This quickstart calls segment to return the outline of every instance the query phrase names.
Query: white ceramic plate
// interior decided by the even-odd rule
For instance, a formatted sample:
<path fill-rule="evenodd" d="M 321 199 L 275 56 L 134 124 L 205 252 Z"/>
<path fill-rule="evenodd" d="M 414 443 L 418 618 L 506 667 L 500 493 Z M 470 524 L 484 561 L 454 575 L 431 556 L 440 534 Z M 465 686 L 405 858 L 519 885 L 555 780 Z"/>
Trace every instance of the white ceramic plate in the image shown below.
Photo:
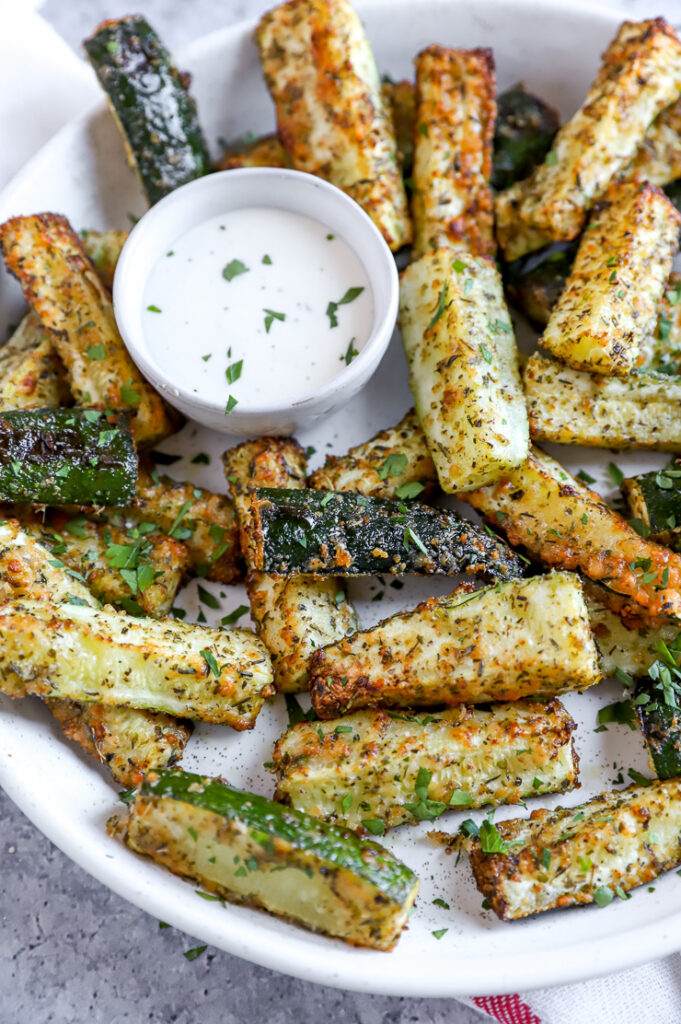
<path fill-rule="evenodd" d="M 62 738 L 56 725 L 37 700 L 0 703 L 0 783 L 17 804 L 50 839 L 96 878 L 145 910 L 208 943 L 265 966 L 325 984 L 371 992 L 423 996 L 494 993 L 570 982 L 623 968 L 673 951 L 681 947 L 681 879 L 673 872 L 604 910 L 593 907 L 548 913 L 524 922 L 502 923 L 483 909 L 465 857 L 459 865 L 425 840 L 426 825 L 395 830 L 385 842 L 419 873 L 422 889 L 408 929 L 392 954 L 357 950 L 294 927 L 258 912 L 203 901 L 190 886 L 127 851 L 105 835 L 104 822 L 119 805 L 107 775 Z M 503 0 L 393 0 L 389 3 L 359 2 L 381 71 L 397 77 L 411 75 L 413 54 L 432 42 L 460 46 L 490 45 L 495 51 L 500 89 L 520 79 L 568 116 L 578 107 L 598 65 L 599 55 L 621 20 L 613 12 L 569 2 Z M 140 214 L 144 206 L 113 122 L 103 105 L 66 128 L 28 164 L 0 199 L 0 217 L 52 208 L 68 215 L 77 227 L 126 226 L 129 213 Z M 250 24 L 212 34 L 191 48 L 183 62 L 194 74 L 193 88 L 209 141 L 272 129 L 273 113 L 262 81 Z M 261 764 L 270 758 L 272 742 L 286 725 L 282 700 L 265 709 L 252 733 L 240 734 L 216 727 L 199 726 L 188 748 L 183 764 L 269 795 L 274 784 Z M 315 445 L 314 466 L 331 450 L 339 453 L 401 417 L 410 403 L 403 355 L 395 339 L 371 385 L 344 410 L 300 441 Z M 586 694 L 564 698 L 579 724 L 576 741 L 582 764 L 582 789 L 562 799 L 572 805 L 612 785 L 620 768 L 647 769 L 640 735 L 620 725 L 594 736 L 597 709 L 620 694 L 615 684 L 603 684 Z M 190 424 L 165 444 L 166 450 L 187 455 L 170 472 L 222 491 L 219 458 L 226 440 Z M 350 586 L 364 625 L 428 596 L 451 589 L 451 581 L 406 579 L 400 592 L 371 579 Z M 613 455 L 566 448 L 555 452 L 570 469 L 588 468 L 606 496 L 613 490 L 604 469 Z M 17 318 L 22 306 L 18 290 L 4 275 L 0 280 L 0 325 Z M 224 614 L 245 601 L 242 589 L 213 586 Z M 664 457 L 615 456 L 627 471 L 664 464 Z M 182 595 L 190 619 L 199 613 L 194 582 Z M 212 454 L 211 466 L 192 466 L 188 460 L 200 450 Z M 462 816 L 452 813 L 439 824 L 455 831 Z M 527 813 L 520 807 L 500 809 L 498 818 Z M 451 904 L 448 911 L 432 905 L 436 896 Z M 431 932 L 449 928 L 439 942 Z"/>

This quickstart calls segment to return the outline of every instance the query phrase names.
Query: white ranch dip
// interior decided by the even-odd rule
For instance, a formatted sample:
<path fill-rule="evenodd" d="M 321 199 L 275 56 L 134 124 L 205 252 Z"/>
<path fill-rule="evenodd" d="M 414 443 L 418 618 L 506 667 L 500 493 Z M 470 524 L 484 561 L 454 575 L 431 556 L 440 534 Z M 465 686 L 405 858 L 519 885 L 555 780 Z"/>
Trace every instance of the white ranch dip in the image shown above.
<path fill-rule="evenodd" d="M 227 412 L 237 404 L 256 408 L 276 406 L 312 393 L 344 370 L 367 341 L 373 324 L 373 303 L 368 278 L 361 261 L 347 243 L 318 220 L 285 210 L 257 207 L 231 211 L 203 222 L 179 237 L 153 266 L 143 293 L 143 322 L 150 355 L 169 377 L 206 399 L 225 403 Z"/>

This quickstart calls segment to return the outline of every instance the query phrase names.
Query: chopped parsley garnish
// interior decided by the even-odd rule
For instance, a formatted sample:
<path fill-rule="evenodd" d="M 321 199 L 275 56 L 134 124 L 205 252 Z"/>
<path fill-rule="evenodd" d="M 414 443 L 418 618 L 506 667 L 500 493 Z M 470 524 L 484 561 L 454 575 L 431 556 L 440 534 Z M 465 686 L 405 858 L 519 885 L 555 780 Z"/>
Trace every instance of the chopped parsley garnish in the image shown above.
<path fill-rule="evenodd" d="M 337 313 L 340 306 L 348 304 L 352 302 L 365 290 L 363 286 L 356 286 L 348 289 L 342 298 L 337 302 L 331 301 L 327 304 L 326 315 L 329 319 L 329 327 L 333 328 L 338 326 L 338 320 Z"/>
<path fill-rule="evenodd" d="M 207 649 L 202 649 L 199 653 L 203 658 L 208 668 L 216 678 L 220 678 L 220 669 L 215 657 L 211 651 Z"/>
<path fill-rule="evenodd" d="M 398 476 L 404 471 L 408 464 L 408 457 L 402 453 L 397 452 L 388 455 L 377 471 L 380 479 L 384 480 L 389 476 Z"/>
<path fill-rule="evenodd" d="M 614 894 L 610 888 L 606 886 L 600 886 L 594 893 L 594 900 L 598 907 L 602 908 L 611 903 L 614 898 Z"/>
<path fill-rule="evenodd" d="M 198 596 L 200 601 L 208 607 L 212 609 L 218 609 L 221 607 L 218 599 L 214 595 L 199 584 L 197 587 Z"/>
<path fill-rule="evenodd" d="M 450 908 L 450 904 L 443 899 L 438 897 L 433 899 L 432 902 L 433 904 L 447 910 L 451 909 Z"/>
<path fill-rule="evenodd" d="M 402 499 L 412 499 L 417 497 L 424 489 L 424 485 L 416 481 L 408 481 L 395 490 L 396 497 Z"/>
<path fill-rule="evenodd" d="M 234 259 L 227 264 L 226 264 L 222 271 L 222 275 L 224 279 L 230 282 L 236 277 L 249 271 L 249 269 L 240 259 Z"/>
<path fill-rule="evenodd" d="M 250 611 L 249 606 L 241 605 L 227 615 L 221 618 L 221 625 L 226 626 L 233 625 L 241 618 Z"/>
<path fill-rule="evenodd" d="M 205 362 L 209 361 L 212 357 L 212 353 L 211 353 L 204 355 L 200 358 Z"/>
<path fill-rule="evenodd" d="M 162 311 L 159 307 L 153 304 L 151 304 L 147 306 L 147 310 L 156 313 L 161 313 Z"/>
<path fill-rule="evenodd" d="M 92 360 L 103 360 L 106 356 L 106 346 L 101 342 L 100 344 L 89 346 L 86 351 L 87 357 Z"/>
<path fill-rule="evenodd" d="M 286 314 L 269 309 L 263 307 L 263 311 L 266 315 L 264 321 L 266 333 L 269 333 L 273 322 L 276 320 L 283 322 L 286 318 Z"/>
<path fill-rule="evenodd" d="M 225 371 L 228 384 L 234 384 L 241 376 L 243 364 L 243 359 L 229 365 Z"/>
<path fill-rule="evenodd" d="M 362 819 L 361 823 L 372 835 L 381 836 L 385 834 L 385 823 L 380 819 Z"/>
<path fill-rule="evenodd" d="M 195 947 L 184 952 L 184 956 L 187 960 L 192 961 L 205 952 L 207 948 L 207 945 L 203 945 L 201 946 Z"/>
<path fill-rule="evenodd" d="M 355 337 L 353 337 L 350 342 L 346 351 L 345 354 L 340 356 L 340 360 L 345 362 L 346 366 L 350 364 L 355 357 L 359 355 L 359 353 L 354 347 Z"/>
<path fill-rule="evenodd" d="M 433 316 L 426 329 L 427 331 L 433 328 L 435 325 L 443 315 L 446 307 L 448 288 L 448 282 L 445 282 L 440 294 L 437 306 Z"/>
<path fill-rule="evenodd" d="M 432 934 L 435 938 L 439 940 L 448 932 L 448 928 L 441 928 L 443 929 L 432 930 Z"/>
<path fill-rule="evenodd" d="M 135 390 L 132 379 L 129 379 L 120 389 L 120 398 L 125 404 L 134 406 L 140 403 L 140 396 L 139 392 Z"/>
<path fill-rule="evenodd" d="M 474 799 L 470 793 L 463 791 L 454 791 L 451 796 L 449 802 L 449 806 L 453 807 L 462 806 L 460 807 L 469 806 L 474 803 Z"/>
<path fill-rule="evenodd" d="M 557 164 L 558 160 L 558 156 L 556 150 L 552 150 L 545 156 L 545 164 L 548 166 L 553 166 Z"/>
<path fill-rule="evenodd" d="M 588 485 L 593 485 L 596 481 L 594 477 L 593 477 L 584 470 L 580 470 L 576 475 L 579 480 Z"/>
<path fill-rule="evenodd" d="M 598 713 L 598 722 L 599 726 L 603 726 L 607 723 L 626 724 L 631 730 L 635 729 L 635 713 L 633 703 L 629 700 L 615 702 L 600 709 Z"/>
<path fill-rule="evenodd" d="M 491 353 L 483 343 L 480 343 L 479 347 L 481 355 L 485 361 L 489 364 L 491 364 L 493 358 Z"/>
<path fill-rule="evenodd" d="M 177 515 L 168 532 L 168 536 L 174 539 L 181 540 L 187 540 L 193 531 L 187 526 L 182 527 L 181 524 L 192 504 L 188 499 L 182 505 Z"/>
<path fill-rule="evenodd" d="M 230 394 L 227 402 L 225 410 L 225 414 L 229 414 L 238 404 L 238 400 L 236 399 Z"/>
<path fill-rule="evenodd" d="M 455 259 L 452 264 L 452 268 L 454 272 L 459 273 L 466 269 L 467 269 L 468 265 L 459 259 Z"/>
<path fill-rule="evenodd" d="M 267 254 L 265 254 L 262 259 L 262 264 L 267 265 L 272 265 L 272 261 L 271 257 Z"/>
<path fill-rule="evenodd" d="M 427 795 L 429 785 L 432 779 L 432 772 L 424 768 L 419 768 L 414 788 L 416 798 L 415 802 L 403 805 L 416 820 L 433 820 L 443 813 L 447 806 L 444 802 L 429 799 Z"/>
<path fill-rule="evenodd" d="M 199 452 L 190 460 L 191 464 L 200 465 L 198 464 L 209 465 L 211 460 L 209 455 L 203 452 Z"/>
<path fill-rule="evenodd" d="M 624 475 L 622 471 L 613 461 L 608 464 L 608 473 L 614 485 L 620 487 L 624 479 Z"/>

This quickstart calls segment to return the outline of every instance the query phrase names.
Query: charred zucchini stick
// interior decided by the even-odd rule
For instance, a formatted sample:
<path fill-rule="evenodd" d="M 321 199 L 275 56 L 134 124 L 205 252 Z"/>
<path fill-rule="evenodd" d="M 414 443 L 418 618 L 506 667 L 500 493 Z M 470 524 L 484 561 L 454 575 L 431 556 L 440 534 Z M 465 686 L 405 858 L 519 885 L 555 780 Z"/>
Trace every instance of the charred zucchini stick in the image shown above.
<path fill-rule="evenodd" d="M 237 582 L 243 578 L 243 565 L 240 548 L 237 516 L 232 501 L 224 495 L 212 492 L 185 481 L 176 481 L 143 466 L 138 477 L 135 505 L 125 511 L 125 519 L 138 524 L 153 522 L 162 534 L 169 536 L 185 544 L 189 552 L 191 570 L 197 575 L 226 584 Z"/>
<path fill-rule="evenodd" d="M 658 471 L 653 471 L 630 478 L 625 479 L 622 484 L 622 490 L 633 518 L 641 521 L 647 529 L 652 540 L 665 544 L 675 543 L 681 534 L 681 462 L 677 461 Z"/>
<path fill-rule="evenodd" d="M 601 376 L 573 369 L 553 359 L 534 354 L 523 367 L 523 379 L 533 440 L 615 449 L 645 449 L 681 452 L 681 379 L 654 372 L 632 374 L 625 377 Z"/>
<path fill-rule="evenodd" d="M 384 830 L 403 824 L 435 819 L 447 809 L 460 809 L 517 802 L 527 797 L 573 789 L 578 783 L 578 759 L 571 740 L 575 724 L 559 701 L 545 703 L 522 701 L 479 708 L 465 706 L 421 716 L 397 714 L 381 710 L 360 712 L 322 724 L 301 722 L 289 729 L 274 747 L 274 768 L 277 778 L 276 800 L 317 817 L 360 830 L 366 820 L 383 823 Z"/>
<path fill-rule="evenodd" d="M 505 304 L 500 277 L 492 261 L 474 257 L 463 250 L 440 249 L 411 264 L 402 276 L 400 291 L 400 318 L 403 342 L 408 362 L 410 387 L 442 488 L 447 493 L 469 490 L 495 479 L 527 458 L 529 442 L 528 420 L 518 368 L 518 357 L 512 324 Z"/>
<path fill-rule="evenodd" d="M 113 286 L 113 281 L 118 260 L 123 247 L 128 237 L 128 232 L 121 230 L 109 230 L 105 232 L 98 232 L 90 230 L 84 230 L 80 232 L 84 250 L 92 262 L 103 284 L 111 291 Z"/>
<path fill-rule="evenodd" d="M 108 768 L 115 782 L 122 786 L 129 787 L 136 785 L 148 772 L 171 767 L 180 760 L 191 733 L 191 723 L 179 721 L 168 715 L 128 708 L 112 707 L 94 703 L 79 703 L 68 700 L 46 699 L 46 703 L 68 739 L 76 743 L 87 753 Z"/>
<path fill-rule="evenodd" d="M 342 580 L 334 577 L 316 580 L 301 576 L 284 577 L 253 571 L 247 574 L 246 588 L 256 632 L 271 654 L 276 689 L 281 692 L 297 692 L 307 689 L 309 670 L 308 662 L 315 650 L 343 637 L 359 628 L 354 606 L 348 601 Z M 301 488 L 305 486 L 306 461 L 304 449 L 293 439 L 262 438 L 258 441 L 246 442 L 225 452 L 223 456 L 224 467 L 234 495 L 237 510 L 243 507 L 249 487 L 270 486 Z"/>
<path fill-rule="evenodd" d="M 10 696 L 19 697 L 31 693 L 43 696 L 161 711 L 175 715 L 229 725 L 238 730 L 252 728 L 266 696 L 273 692 L 269 656 L 263 645 L 248 631 L 235 629 L 228 631 L 166 620 L 140 619 L 111 611 L 25 599 L 0 604 L 0 688 Z"/>
<path fill-rule="evenodd" d="M 114 779 L 122 785 L 129 786 L 139 781 L 139 776 L 152 768 L 167 767 L 179 760 L 190 734 L 190 726 L 161 713 L 48 698 L 45 702 L 69 739 L 77 743 L 89 754 L 108 766 Z M 13 520 L 0 524 L 0 588 L 3 598 L 31 598 L 35 600 L 98 607 L 98 603 L 86 587 L 57 564 L 48 551 Z"/>
<path fill-rule="evenodd" d="M 547 565 L 568 569 L 580 569 L 589 579 L 605 584 L 604 592 L 619 601 L 623 615 L 642 614 L 681 621 L 681 557 L 666 549 L 643 538 L 597 495 L 573 477 L 556 462 L 537 449 L 533 449 L 527 461 L 496 484 L 465 495 L 466 500 L 506 534 L 512 544 L 522 546 Z"/>
<path fill-rule="evenodd" d="M 118 411 L 123 410 L 133 416 L 132 429 L 137 445 L 150 445 L 173 432 L 174 426 L 160 397 L 141 375 L 128 354 L 116 325 L 111 299 L 68 221 L 60 215 L 47 213 L 13 218 L 0 226 L 0 247 L 4 253 L 8 270 L 18 278 L 27 300 L 35 309 L 43 325 L 51 331 L 53 342 L 67 370 L 71 390 L 77 404 L 101 406 Z"/>
<path fill-rule="evenodd" d="M 273 167 L 288 168 L 290 164 L 286 151 L 276 135 L 267 135 L 247 143 L 239 142 L 229 147 L 216 166 L 216 170 L 225 170 L 249 167 Z"/>
<path fill-rule="evenodd" d="M 160 618 L 169 614 L 189 561 L 187 549 L 180 541 L 154 534 L 152 524 L 141 530 L 135 527 L 124 529 L 87 519 L 83 514 L 72 516 L 54 510 L 38 513 L 20 507 L 9 513 L 17 515 L 25 529 L 38 538 L 52 554 L 53 563 L 84 582 L 94 596 L 104 603 L 114 605 L 132 614 Z"/>
<path fill-rule="evenodd" d="M 310 490 L 260 489 L 251 493 L 244 504 L 242 523 L 242 540 L 247 564 L 252 570 L 290 574 L 331 574 L 343 576 L 408 573 L 450 575 L 462 572 L 479 574 L 488 579 L 518 578 L 522 573 L 520 561 L 503 542 L 452 511 L 385 499 L 369 498 L 348 493 Z"/>
<path fill-rule="evenodd" d="M 576 370 L 625 376 L 644 363 L 646 345 L 655 328 L 658 308 L 678 245 L 681 216 L 660 189 L 647 183 L 634 183 L 613 184 L 597 208 L 587 230 L 583 234 L 569 279 L 552 312 L 539 344 Z"/>
<path fill-rule="evenodd" d="M 529 819 L 513 819 L 499 822 L 495 827 L 504 846 L 500 852 L 484 853 L 479 838 L 472 843 L 471 864 L 477 887 L 500 919 L 515 919 L 551 909 L 595 902 L 602 907 L 617 895 L 651 881 L 664 872 L 681 865 L 681 780 L 674 779 L 602 794 L 584 804 L 569 808 L 541 809 L 533 811 Z"/>
<path fill-rule="evenodd" d="M 580 109 L 559 131 L 547 156 L 528 178 L 515 184 L 498 196 L 496 204 L 497 238 L 507 260 L 513 260 L 552 241 L 575 239 L 580 232 L 589 210 L 633 157 L 653 119 L 666 107 L 677 100 L 681 91 L 681 45 L 674 32 L 663 18 L 638 23 L 624 22 L 603 57 L 603 64 Z"/>
<path fill-rule="evenodd" d="M 123 136 L 129 163 L 136 171 L 149 203 L 154 204 L 179 186 L 210 171 L 209 153 L 199 122 L 195 103 L 188 91 L 189 78 L 178 71 L 164 45 L 145 19 L 137 14 L 119 19 L 103 22 L 83 44 L 87 56 L 107 97 L 113 115 Z"/>
<path fill-rule="evenodd" d="M 494 189 L 501 190 L 528 176 L 538 164 L 542 163 L 551 146 L 560 124 L 559 114 L 546 103 L 526 90 L 521 82 L 497 96 L 497 117 L 495 126 L 491 184 Z"/>
<path fill-rule="evenodd" d="M 493 222 L 493 203 L 490 182 L 492 167 L 492 143 L 496 116 L 494 60 L 490 49 L 456 50 L 433 45 L 419 53 L 415 60 L 417 93 L 414 146 L 412 213 L 414 225 L 414 259 L 440 247 L 466 248 L 474 255 L 493 257 L 496 249 Z"/>
<path fill-rule="evenodd" d="M 133 850 L 146 855 L 178 875 L 192 879 L 208 891 L 234 902 L 261 908 L 315 931 L 340 938 L 354 945 L 390 950 L 398 939 L 418 890 L 418 880 L 410 869 L 377 843 L 363 840 L 349 830 L 327 824 L 258 795 L 234 789 L 222 781 L 178 771 L 161 772 L 142 783 L 122 820 L 113 819 L 108 828 Z"/>
<path fill-rule="evenodd" d="M 601 677 L 580 581 L 574 573 L 557 573 L 504 584 L 470 594 L 455 593 L 443 598 L 431 598 L 412 611 L 395 616 L 316 653 L 311 662 L 311 695 L 317 715 L 324 719 L 334 718 L 354 708 L 375 706 L 420 707 L 513 700 L 531 696 L 547 698 L 572 690 L 582 690 L 599 681 Z"/>
<path fill-rule="evenodd" d="M 358 15 L 347 0 L 290 0 L 265 14 L 256 29 L 256 41 L 260 49 L 264 76 L 276 107 L 279 134 L 294 168 L 325 178 L 356 200 L 372 219 L 393 251 L 412 241 L 404 183 L 397 163 L 397 151 L 392 121 L 381 92 L 381 85 L 371 49 Z"/>
<path fill-rule="evenodd" d="M 30 503 L 37 505 L 124 506 L 134 497 L 137 474 L 137 457 L 131 433 L 124 422 L 94 411 L 70 409 L 4 411 L 0 417 L 0 501 Z"/>
<path fill-rule="evenodd" d="M 415 411 L 411 409 L 395 427 L 382 431 L 367 441 L 350 449 L 345 456 L 327 456 L 324 465 L 309 476 L 308 485 L 314 489 L 341 491 L 355 491 L 368 497 L 410 499 L 418 496 L 422 500 L 434 492 L 436 481 L 435 468 Z"/>
<path fill-rule="evenodd" d="M 553 243 L 549 246 L 506 265 L 504 269 L 504 281 L 508 295 L 513 304 L 521 311 L 538 330 L 542 330 L 548 323 L 550 315 L 565 287 L 573 265 L 578 246 L 578 241 Z"/>
<path fill-rule="evenodd" d="M 54 408 L 70 403 L 70 393 L 64 369 L 55 351 L 50 332 L 45 329 L 34 311 L 30 311 L 23 319 L 7 343 L 0 348 L 0 411 L 21 409 Z"/>

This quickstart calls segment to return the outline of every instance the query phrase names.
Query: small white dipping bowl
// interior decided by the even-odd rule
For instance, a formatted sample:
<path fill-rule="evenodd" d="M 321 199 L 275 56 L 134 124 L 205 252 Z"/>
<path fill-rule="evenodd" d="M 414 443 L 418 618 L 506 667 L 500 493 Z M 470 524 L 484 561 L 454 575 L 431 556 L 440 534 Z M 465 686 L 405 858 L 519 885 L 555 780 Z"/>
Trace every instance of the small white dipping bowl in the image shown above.
<path fill-rule="evenodd" d="M 274 434 L 284 435 L 308 426 L 347 403 L 372 377 L 389 343 L 396 323 L 398 304 L 398 275 L 393 256 L 375 225 L 361 207 L 336 187 L 312 175 L 292 170 L 269 168 L 249 168 L 213 173 L 184 185 L 152 207 L 134 227 L 119 257 L 113 288 L 114 309 L 118 327 L 131 356 L 142 373 L 169 402 L 188 417 L 222 433 L 243 436 Z M 211 217 L 246 207 L 266 207 L 287 210 L 316 219 L 346 241 L 363 264 L 371 289 L 374 309 L 372 329 L 359 354 L 313 394 L 301 389 L 300 396 L 277 405 L 250 405 L 244 400 L 226 416 L 224 403 L 204 399 L 167 374 L 151 354 L 143 325 L 143 298 L 148 277 L 155 264 L 184 233 Z M 196 323 L 198 336 L 202 324 Z"/>

